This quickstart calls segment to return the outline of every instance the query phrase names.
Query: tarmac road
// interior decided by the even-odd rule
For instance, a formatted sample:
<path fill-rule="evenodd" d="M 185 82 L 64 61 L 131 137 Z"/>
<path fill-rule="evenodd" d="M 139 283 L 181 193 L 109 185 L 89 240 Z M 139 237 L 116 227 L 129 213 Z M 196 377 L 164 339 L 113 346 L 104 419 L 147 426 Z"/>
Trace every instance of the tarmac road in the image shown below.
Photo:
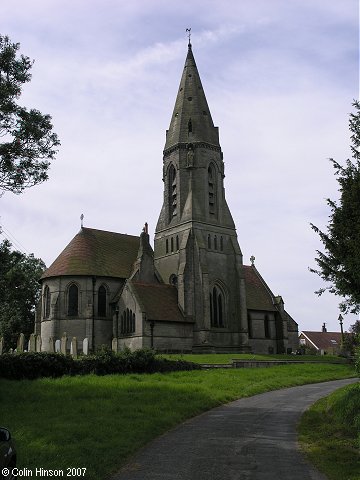
<path fill-rule="evenodd" d="M 296 425 L 303 412 L 314 402 L 341 387 L 357 381 L 359 379 L 347 379 L 308 385 L 270 392 L 235 401 L 207 412 L 185 422 L 152 442 L 138 453 L 122 470 L 112 477 L 112 480 L 326 480 L 326 478 L 307 462 L 299 450 L 296 432 Z"/>

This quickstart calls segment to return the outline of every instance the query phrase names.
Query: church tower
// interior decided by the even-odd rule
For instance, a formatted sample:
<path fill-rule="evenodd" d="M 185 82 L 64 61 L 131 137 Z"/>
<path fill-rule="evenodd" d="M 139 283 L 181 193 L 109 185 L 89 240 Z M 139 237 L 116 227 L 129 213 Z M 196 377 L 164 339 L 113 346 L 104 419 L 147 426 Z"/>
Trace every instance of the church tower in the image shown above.
<path fill-rule="evenodd" d="M 169 128 L 166 133 L 166 140 L 163 157 L 164 200 L 156 228 L 154 244 L 154 259 L 156 268 L 164 282 L 177 286 L 179 306 L 187 320 L 194 322 L 193 341 L 193 350 L 239 351 L 248 349 L 248 327 L 244 277 L 242 256 L 233 220 L 225 198 L 223 154 L 220 147 L 218 128 L 214 126 L 193 54 L 190 41 L 187 55 Z"/>

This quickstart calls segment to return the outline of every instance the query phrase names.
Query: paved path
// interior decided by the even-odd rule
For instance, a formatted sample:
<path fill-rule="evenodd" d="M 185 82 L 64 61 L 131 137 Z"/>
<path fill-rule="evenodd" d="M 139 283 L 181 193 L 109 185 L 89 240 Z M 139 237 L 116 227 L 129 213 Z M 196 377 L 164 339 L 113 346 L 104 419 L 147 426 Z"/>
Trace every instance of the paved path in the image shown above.
<path fill-rule="evenodd" d="M 156 439 L 132 458 L 131 462 L 115 475 L 111 480 L 326 480 L 326 478 L 307 463 L 297 447 L 296 425 L 303 411 L 320 398 L 326 396 L 336 389 L 358 380 L 350 379 L 308 385 L 270 392 L 239 400 L 214 409 L 185 422 L 173 430 Z"/>

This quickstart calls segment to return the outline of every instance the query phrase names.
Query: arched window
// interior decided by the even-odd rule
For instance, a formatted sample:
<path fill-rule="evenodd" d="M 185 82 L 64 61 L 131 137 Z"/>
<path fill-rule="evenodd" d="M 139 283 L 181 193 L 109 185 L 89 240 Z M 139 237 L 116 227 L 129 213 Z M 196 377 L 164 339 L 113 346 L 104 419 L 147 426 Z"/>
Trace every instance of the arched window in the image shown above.
<path fill-rule="evenodd" d="M 71 284 L 68 290 L 68 315 L 71 316 L 77 316 L 78 314 L 78 289 L 77 285 L 73 284 Z"/>
<path fill-rule="evenodd" d="M 221 235 L 220 240 L 220 250 L 223 251 L 223 238 Z"/>
<path fill-rule="evenodd" d="M 179 237 L 177 234 L 176 239 L 176 249 L 178 252 L 179 248 Z"/>
<path fill-rule="evenodd" d="M 43 318 L 49 318 L 50 314 L 50 308 L 51 296 L 49 287 L 46 285 L 44 289 L 43 306 Z"/>
<path fill-rule="evenodd" d="M 166 242 L 166 253 L 169 253 L 169 242 L 167 237 Z"/>
<path fill-rule="evenodd" d="M 173 253 L 174 249 L 174 241 L 172 236 L 171 239 L 171 243 L 170 241 L 171 245 L 171 253 Z"/>
<path fill-rule="evenodd" d="M 214 215 L 216 211 L 216 188 L 215 169 L 214 167 L 211 163 L 208 168 L 208 193 L 209 213 L 212 215 Z"/>
<path fill-rule="evenodd" d="M 106 289 L 104 285 L 101 285 L 98 290 L 98 316 L 101 317 L 106 317 L 106 312 L 107 300 Z"/>
<path fill-rule="evenodd" d="M 210 294 L 210 316 L 211 326 L 217 328 L 221 328 L 225 327 L 224 296 L 222 292 L 218 286 L 214 286 Z"/>
<path fill-rule="evenodd" d="M 208 248 L 211 249 L 211 236 L 212 235 L 208 234 Z"/>
<path fill-rule="evenodd" d="M 215 234 L 214 239 L 214 249 L 217 250 L 217 237 Z"/>
<path fill-rule="evenodd" d="M 169 212 L 169 221 L 171 221 L 173 217 L 177 214 L 177 193 L 176 176 L 176 172 L 175 168 L 173 164 L 171 164 L 169 168 L 168 175 L 168 190 Z"/>

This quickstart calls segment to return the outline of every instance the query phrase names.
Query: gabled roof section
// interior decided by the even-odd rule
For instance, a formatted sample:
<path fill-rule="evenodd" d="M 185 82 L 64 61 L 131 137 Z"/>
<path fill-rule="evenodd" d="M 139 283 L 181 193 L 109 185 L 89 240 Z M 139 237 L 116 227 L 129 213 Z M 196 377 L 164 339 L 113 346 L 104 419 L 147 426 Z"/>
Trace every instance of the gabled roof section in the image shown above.
<path fill-rule="evenodd" d="M 214 126 L 193 54 L 191 44 L 188 44 L 188 51 L 172 117 L 166 139 L 165 151 L 176 144 L 183 143 L 188 143 L 205 142 L 219 147 L 219 141 L 218 128 Z"/>
<path fill-rule="evenodd" d="M 41 279 L 57 276 L 75 276 L 79 275 L 102 276 L 120 278 L 128 278 L 131 273 L 133 264 L 137 257 L 139 245 L 139 237 L 123 234 L 82 227 L 80 231 L 72 240 L 46 271 L 42 275 Z"/>
<path fill-rule="evenodd" d="M 274 296 L 269 288 L 257 270 L 254 266 L 251 266 L 243 265 L 245 281 L 246 291 L 246 297 L 247 309 L 253 310 L 274 311 L 278 311 L 274 304 Z"/>
<path fill-rule="evenodd" d="M 178 296 L 176 287 L 171 285 L 159 284 L 148 284 L 146 283 L 130 282 L 141 304 L 145 308 L 146 315 L 149 320 L 161 321 L 186 322 L 186 318 L 183 316 L 178 306 Z"/>
<path fill-rule="evenodd" d="M 340 348 L 341 344 L 341 332 L 323 332 L 305 331 L 301 331 L 299 336 L 303 335 L 310 343 L 314 345 L 314 347 L 320 350 L 325 350 L 331 348 Z"/>

